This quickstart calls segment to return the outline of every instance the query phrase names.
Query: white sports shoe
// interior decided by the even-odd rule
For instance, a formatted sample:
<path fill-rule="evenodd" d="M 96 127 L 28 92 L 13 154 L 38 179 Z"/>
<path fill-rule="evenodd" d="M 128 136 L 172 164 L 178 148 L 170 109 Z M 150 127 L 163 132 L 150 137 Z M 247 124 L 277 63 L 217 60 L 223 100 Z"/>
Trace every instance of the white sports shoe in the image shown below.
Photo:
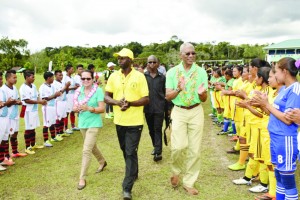
<path fill-rule="evenodd" d="M 0 166 L 0 171 L 5 171 L 7 169 L 1 165 Z"/>
<path fill-rule="evenodd" d="M 257 193 L 264 193 L 268 192 L 268 187 L 264 187 L 264 186 L 260 184 L 258 185 L 253 187 L 249 189 L 250 192 Z"/>
<path fill-rule="evenodd" d="M 71 134 L 74 132 L 72 130 L 68 129 L 64 131 L 66 132 L 64 133 Z"/>
<path fill-rule="evenodd" d="M 240 179 L 233 180 L 232 182 L 237 185 L 251 185 L 252 184 L 251 180 L 249 181 L 245 180 L 244 178 L 240 178 Z"/>

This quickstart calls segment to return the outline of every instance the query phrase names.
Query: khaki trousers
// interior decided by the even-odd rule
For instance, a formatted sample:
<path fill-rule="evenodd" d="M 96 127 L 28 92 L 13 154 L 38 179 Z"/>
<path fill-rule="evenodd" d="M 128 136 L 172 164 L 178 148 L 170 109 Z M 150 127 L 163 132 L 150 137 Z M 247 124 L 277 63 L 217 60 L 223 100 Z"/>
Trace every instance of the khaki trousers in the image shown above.
<path fill-rule="evenodd" d="M 80 129 L 81 132 L 84 140 L 83 148 L 82 163 L 81 171 L 80 175 L 80 179 L 85 179 L 86 177 L 87 171 L 90 165 L 92 154 L 95 156 L 100 165 L 103 165 L 105 161 L 105 160 L 97 146 L 96 141 L 97 143 L 97 139 L 99 132 L 100 128 L 89 128 L 87 129 Z"/>
<path fill-rule="evenodd" d="M 183 179 L 183 184 L 188 187 L 193 187 L 198 177 L 200 170 L 200 158 L 201 142 L 203 133 L 204 119 L 203 109 L 201 103 L 200 105 L 190 110 L 188 110 L 174 106 L 174 108 L 171 115 L 172 121 L 171 146 L 171 166 L 173 174 L 178 175 L 183 172 L 185 172 Z"/>

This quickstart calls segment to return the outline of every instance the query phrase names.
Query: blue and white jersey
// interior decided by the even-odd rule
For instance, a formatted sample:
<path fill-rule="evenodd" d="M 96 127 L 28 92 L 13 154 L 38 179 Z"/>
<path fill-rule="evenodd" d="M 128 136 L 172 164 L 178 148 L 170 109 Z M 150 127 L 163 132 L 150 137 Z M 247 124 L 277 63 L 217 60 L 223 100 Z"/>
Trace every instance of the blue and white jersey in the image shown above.
<path fill-rule="evenodd" d="M 8 108 L 6 106 L 1 108 L 0 109 L 0 117 L 7 117 L 8 112 Z M 0 87 L 0 101 L 4 103 L 4 102 L 8 101 L 7 100 L 6 96 L 4 92 Z"/>
<path fill-rule="evenodd" d="M 75 86 L 75 82 L 74 78 L 67 75 L 63 77 L 65 78 L 63 80 L 65 83 L 70 82 L 70 87 L 74 87 Z M 75 90 L 71 90 L 67 93 L 70 94 L 75 94 Z"/>
<path fill-rule="evenodd" d="M 33 84 L 30 85 L 32 86 L 26 85 L 28 84 L 23 83 L 20 88 L 20 92 L 22 103 L 22 104 L 26 106 L 26 111 L 33 112 L 39 111 L 38 110 L 38 104 L 29 104 L 25 103 L 25 100 L 30 99 L 28 100 L 33 100 L 37 101 L 38 99 L 38 92 L 35 85 Z"/>
<path fill-rule="evenodd" d="M 2 89 L 6 96 L 6 99 L 8 99 L 10 98 L 14 100 L 19 100 L 19 96 L 18 91 L 16 87 L 17 86 L 14 86 L 11 88 L 5 84 L 4 84 L 1 89 Z M 8 110 L 8 115 L 9 119 L 19 119 L 18 109 L 18 105 L 13 105 L 7 108 Z"/>
<path fill-rule="evenodd" d="M 55 92 L 62 91 L 65 86 L 65 82 L 63 81 L 60 82 L 56 80 L 54 80 L 53 84 L 52 84 L 54 88 Z M 67 100 L 66 96 L 66 92 L 64 91 L 62 95 L 56 98 L 56 101 L 65 101 Z"/>
<path fill-rule="evenodd" d="M 300 82 L 296 82 L 294 83 L 288 87 L 281 90 L 275 100 L 273 106 L 275 108 L 283 113 L 295 108 L 300 108 Z M 275 134 L 287 136 L 297 136 L 297 133 L 298 125 L 294 123 L 290 124 L 292 125 L 287 125 L 272 114 L 270 114 L 270 117 L 268 127 L 269 132 L 271 132 Z"/>
<path fill-rule="evenodd" d="M 40 98 L 42 99 L 52 96 L 54 93 L 55 95 L 55 89 L 53 85 L 54 84 L 49 85 L 45 83 L 44 83 L 40 86 L 39 90 Z M 54 107 L 55 105 L 55 98 L 52 99 L 47 102 L 47 106 Z"/>

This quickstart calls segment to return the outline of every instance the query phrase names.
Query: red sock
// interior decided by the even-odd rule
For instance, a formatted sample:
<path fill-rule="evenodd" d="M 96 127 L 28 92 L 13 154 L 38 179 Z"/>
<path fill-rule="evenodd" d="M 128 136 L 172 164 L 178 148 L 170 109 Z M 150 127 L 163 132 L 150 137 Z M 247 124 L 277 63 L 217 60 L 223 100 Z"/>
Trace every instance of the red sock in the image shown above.
<path fill-rule="evenodd" d="M 31 142 L 30 140 L 31 146 L 34 146 L 36 143 L 36 133 L 34 129 L 29 131 L 32 131 L 30 132 L 31 138 Z"/>
<path fill-rule="evenodd" d="M 24 136 L 25 142 L 25 144 L 26 148 L 30 147 L 31 137 L 30 132 L 31 134 L 31 130 L 25 130 Z"/>
<path fill-rule="evenodd" d="M 70 114 L 70 119 L 72 128 L 76 127 L 75 126 L 75 114 L 76 113 L 72 112 Z"/>
<path fill-rule="evenodd" d="M 44 141 L 45 143 L 48 139 L 48 127 L 44 126 L 43 129 L 43 135 Z"/>
<path fill-rule="evenodd" d="M 0 144 L 0 162 L 3 162 L 4 161 L 4 157 L 5 153 L 4 154 L 5 148 L 4 150 L 4 145 L 3 140 Z"/>
<path fill-rule="evenodd" d="M 55 124 L 51 125 L 49 129 L 50 129 L 51 138 L 54 139 L 56 135 L 55 132 L 55 125 L 53 125 Z"/>
<path fill-rule="evenodd" d="M 10 158 L 9 151 L 9 141 L 7 140 L 2 140 L 2 142 L 4 150 L 4 156 L 8 158 Z"/>
<path fill-rule="evenodd" d="M 10 142 L 12 150 L 13 155 L 14 154 L 18 153 L 18 148 L 17 150 L 18 146 L 17 134 L 15 132 L 16 137 L 12 137 L 11 135 L 10 140 Z"/>
<path fill-rule="evenodd" d="M 69 114 L 68 112 L 66 118 L 64 118 L 64 122 L 65 130 L 68 129 L 68 118 Z"/>

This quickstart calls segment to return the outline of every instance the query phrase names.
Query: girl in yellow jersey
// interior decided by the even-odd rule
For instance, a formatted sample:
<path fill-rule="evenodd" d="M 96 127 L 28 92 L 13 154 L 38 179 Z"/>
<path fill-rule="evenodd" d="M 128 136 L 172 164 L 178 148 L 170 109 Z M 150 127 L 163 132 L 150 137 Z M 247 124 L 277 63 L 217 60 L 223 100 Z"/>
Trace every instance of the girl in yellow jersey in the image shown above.
<path fill-rule="evenodd" d="M 213 94 L 215 106 L 217 110 L 217 116 L 218 120 L 216 124 L 220 126 L 223 122 L 223 118 L 224 104 L 221 95 L 221 91 L 215 87 L 221 84 L 221 83 L 225 83 L 226 81 L 224 77 L 222 76 L 221 71 L 221 70 L 217 68 L 218 69 L 214 69 L 214 73 L 213 74 L 216 79 L 214 84 L 215 88 Z"/>

